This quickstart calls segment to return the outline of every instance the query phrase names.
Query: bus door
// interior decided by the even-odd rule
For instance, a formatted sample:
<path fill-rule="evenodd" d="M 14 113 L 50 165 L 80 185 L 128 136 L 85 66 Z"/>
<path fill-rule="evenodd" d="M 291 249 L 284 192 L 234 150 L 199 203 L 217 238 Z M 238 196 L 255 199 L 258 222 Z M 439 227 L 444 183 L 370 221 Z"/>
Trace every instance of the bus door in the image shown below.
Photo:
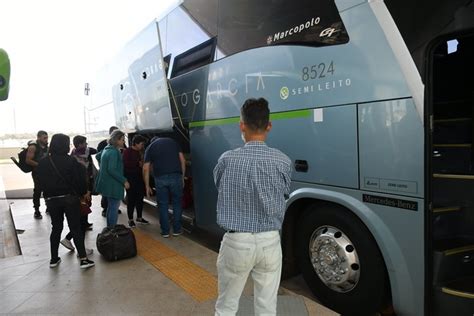
<path fill-rule="evenodd" d="M 474 32 L 451 35 L 442 39 L 433 46 L 430 55 L 431 71 L 427 83 L 429 116 L 430 124 L 426 124 L 430 131 L 427 142 L 431 147 L 431 192 L 427 192 L 431 199 L 432 204 L 428 226 L 431 230 L 431 245 L 432 253 L 427 257 L 428 265 L 432 264 L 431 274 L 427 277 L 431 284 L 427 284 L 431 289 L 433 306 L 431 305 L 434 315 L 471 315 L 474 310 L 474 148 L 473 144 L 474 138 Z"/>

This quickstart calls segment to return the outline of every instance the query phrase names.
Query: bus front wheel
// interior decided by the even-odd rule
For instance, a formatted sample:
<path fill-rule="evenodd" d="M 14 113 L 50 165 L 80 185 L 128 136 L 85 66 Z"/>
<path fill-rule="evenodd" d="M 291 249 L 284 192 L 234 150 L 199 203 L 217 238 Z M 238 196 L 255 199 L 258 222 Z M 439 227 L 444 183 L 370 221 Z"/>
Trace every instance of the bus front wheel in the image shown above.
<path fill-rule="evenodd" d="M 329 204 L 317 204 L 310 207 L 303 215 L 298 222 L 296 245 L 296 253 L 301 271 L 306 282 L 314 294 L 323 304 L 344 315 L 368 315 L 380 310 L 387 305 L 390 295 L 389 283 L 384 261 L 376 243 L 366 226 L 352 213 L 344 208 Z"/>

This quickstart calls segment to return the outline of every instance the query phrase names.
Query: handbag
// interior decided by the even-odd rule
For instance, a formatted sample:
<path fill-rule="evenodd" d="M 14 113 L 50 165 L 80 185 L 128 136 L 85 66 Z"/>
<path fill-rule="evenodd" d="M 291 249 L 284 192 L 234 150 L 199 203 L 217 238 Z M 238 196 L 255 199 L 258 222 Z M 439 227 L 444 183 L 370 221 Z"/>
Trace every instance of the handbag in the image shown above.
<path fill-rule="evenodd" d="M 86 200 L 85 198 L 80 198 L 80 210 L 81 216 L 86 216 L 92 212 L 90 206 L 91 206 L 91 202 Z"/>

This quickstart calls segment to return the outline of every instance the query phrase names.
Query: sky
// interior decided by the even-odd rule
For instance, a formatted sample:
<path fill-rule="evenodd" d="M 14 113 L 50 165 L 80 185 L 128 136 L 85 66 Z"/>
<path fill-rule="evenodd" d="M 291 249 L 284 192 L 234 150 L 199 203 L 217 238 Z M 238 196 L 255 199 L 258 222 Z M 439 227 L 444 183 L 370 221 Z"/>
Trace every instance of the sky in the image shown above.
<path fill-rule="evenodd" d="M 41 129 L 50 132 L 84 132 L 84 106 L 87 102 L 84 92 L 84 84 L 93 80 L 93 76 L 111 59 L 118 53 L 123 46 L 154 19 L 159 18 L 175 6 L 178 0 L 105 0 L 95 1 L 91 0 L 71 1 L 49 0 L 14 0 L 0 3 L 0 47 L 6 50 L 9 55 L 11 63 L 10 94 L 8 100 L 0 103 L 0 135 L 15 133 L 34 133 Z"/>

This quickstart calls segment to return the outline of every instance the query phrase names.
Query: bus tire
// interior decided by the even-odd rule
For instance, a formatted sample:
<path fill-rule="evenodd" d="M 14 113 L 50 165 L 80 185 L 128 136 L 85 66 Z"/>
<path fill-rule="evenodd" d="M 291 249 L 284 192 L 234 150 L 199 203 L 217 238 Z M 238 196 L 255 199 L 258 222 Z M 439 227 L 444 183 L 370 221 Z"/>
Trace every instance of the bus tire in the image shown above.
<path fill-rule="evenodd" d="M 344 208 L 326 203 L 311 205 L 298 222 L 296 241 L 296 254 L 299 266 L 306 282 L 315 296 L 326 306 L 344 315 L 371 315 L 388 305 L 390 297 L 390 290 L 388 277 L 384 260 L 376 243 L 370 232 L 357 216 Z"/>

